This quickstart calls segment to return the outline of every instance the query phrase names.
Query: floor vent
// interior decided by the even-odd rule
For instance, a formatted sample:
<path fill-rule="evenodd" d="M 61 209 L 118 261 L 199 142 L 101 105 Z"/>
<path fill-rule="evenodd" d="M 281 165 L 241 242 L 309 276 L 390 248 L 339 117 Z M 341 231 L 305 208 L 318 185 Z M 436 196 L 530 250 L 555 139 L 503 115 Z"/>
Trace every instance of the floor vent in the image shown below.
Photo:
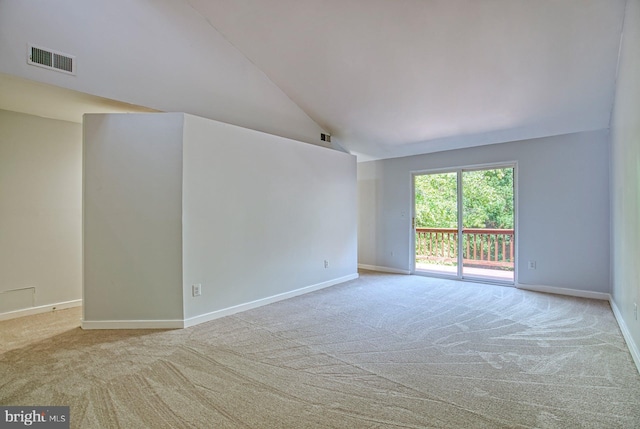
<path fill-rule="evenodd" d="M 27 60 L 28 64 L 75 75 L 76 62 L 74 56 L 46 48 L 33 45 L 28 45 Z"/>

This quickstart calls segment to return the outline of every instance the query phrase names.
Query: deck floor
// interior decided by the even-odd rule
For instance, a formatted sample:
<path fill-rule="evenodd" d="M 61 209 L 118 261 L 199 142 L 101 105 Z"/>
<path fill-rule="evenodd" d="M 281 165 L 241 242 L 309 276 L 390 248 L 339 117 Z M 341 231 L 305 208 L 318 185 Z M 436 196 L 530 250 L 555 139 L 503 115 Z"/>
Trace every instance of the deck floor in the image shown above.
<path fill-rule="evenodd" d="M 510 271 L 469 267 L 463 267 L 463 277 L 469 277 L 500 281 L 501 282 L 514 282 L 514 272 Z M 425 272 L 455 276 L 457 275 L 457 266 L 448 266 L 416 262 L 416 271 Z"/>

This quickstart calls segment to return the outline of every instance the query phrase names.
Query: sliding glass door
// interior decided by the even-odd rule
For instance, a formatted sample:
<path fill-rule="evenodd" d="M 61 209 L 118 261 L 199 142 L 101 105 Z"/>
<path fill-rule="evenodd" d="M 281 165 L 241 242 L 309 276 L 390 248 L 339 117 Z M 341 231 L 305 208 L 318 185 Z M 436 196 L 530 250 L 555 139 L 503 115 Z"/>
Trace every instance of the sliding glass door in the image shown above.
<path fill-rule="evenodd" d="M 457 275 L 459 262 L 458 253 L 458 185 L 457 173 L 453 172 L 418 175 L 414 176 L 414 193 L 415 197 L 414 210 L 415 254 L 415 269 L 419 271 L 433 272 L 442 274 Z"/>
<path fill-rule="evenodd" d="M 515 262 L 514 203 L 514 166 L 505 166 L 500 168 L 464 169 L 441 173 L 416 174 L 413 179 L 414 197 L 413 225 L 415 257 L 414 272 L 442 275 L 496 282 L 513 283 Z"/>
<path fill-rule="evenodd" d="M 462 207 L 462 246 L 463 252 L 462 277 L 486 279 L 514 283 L 514 202 L 513 167 L 505 168 L 462 171 L 463 202 Z"/>

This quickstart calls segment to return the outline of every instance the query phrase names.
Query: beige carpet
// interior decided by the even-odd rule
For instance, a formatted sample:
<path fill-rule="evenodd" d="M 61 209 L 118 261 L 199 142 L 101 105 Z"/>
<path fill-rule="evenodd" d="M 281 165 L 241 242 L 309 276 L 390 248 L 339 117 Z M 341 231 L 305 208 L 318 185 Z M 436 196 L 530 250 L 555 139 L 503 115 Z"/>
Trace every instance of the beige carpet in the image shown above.
<path fill-rule="evenodd" d="M 72 428 L 238 428 L 298 428 L 321 427 L 350 428 L 494 428 L 498 427 L 577 428 L 640 428 L 640 379 L 607 302 L 540 294 L 504 287 L 364 272 L 361 278 L 345 284 L 183 330 L 165 331 L 82 331 L 79 327 L 80 310 L 74 309 L 0 322 L 0 405 L 70 405 Z"/>

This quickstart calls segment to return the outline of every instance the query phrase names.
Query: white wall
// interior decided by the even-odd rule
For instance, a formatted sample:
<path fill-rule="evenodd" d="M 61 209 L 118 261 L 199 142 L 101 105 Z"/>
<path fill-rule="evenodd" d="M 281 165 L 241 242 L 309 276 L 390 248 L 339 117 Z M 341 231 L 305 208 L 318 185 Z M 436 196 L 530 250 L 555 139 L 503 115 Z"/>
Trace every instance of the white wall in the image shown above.
<path fill-rule="evenodd" d="M 356 274 L 357 270 L 356 209 L 356 162 L 354 156 L 266 134 L 188 115 L 185 121 L 184 170 L 184 206 L 183 210 L 184 238 L 185 317 L 191 317 Z M 203 297 L 192 298 L 190 284 L 202 283 Z M 329 268 L 324 268 L 324 260 L 329 261 Z"/>
<path fill-rule="evenodd" d="M 82 149 L 81 126 L 75 123 L 46 119 L 33 116 L 0 110 L 0 314 L 25 308 L 58 305 L 63 302 L 81 300 L 81 183 Z M 22 288 L 35 288 L 35 300 L 32 292 L 6 292 Z"/>
<path fill-rule="evenodd" d="M 618 320 L 639 368 L 640 368 L 640 355 L 638 351 L 640 344 L 640 323 L 634 316 L 634 303 L 640 303 L 640 82 L 638 78 L 640 74 L 640 0 L 628 0 L 624 26 L 614 111 L 611 126 L 611 181 L 612 203 L 612 250 L 611 254 L 612 274 L 612 294 L 614 309 L 619 317 Z"/>
<path fill-rule="evenodd" d="M 183 202 L 185 306 L 185 317 L 191 317 L 357 274 L 356 205 L 356 163 L 355 156 L 188 115 L 185 120 Z M 202 283 L 203 296 L 192 298 L 190 284 Z M 324 268 L 324 259 L 329 262 L 328 268 Z"/>
<path fill-rule="evenodd" d="M 197 323 L 242 309 L 308 290 L 331 285 L 357 276 L 356 157 L 344 153 L 193 116 L 176 114 L 84 115 L 84 327 L 175 327 Z M 202 284 L 202 297 L 192 297 L 191 284 Z"/>
<path fill-rule="evenodd" d="M 84 181 L 84 224 L 83 228 L 84 256 L 84 320 L 90 322 L 121 320 L 182 320 L 182 212 L 182 152 L 183 114 L 85 114 L 83 123 L 84 157 L 83 173 Z"/>
<path fill-rule="evenodd" d="M 165 0 L 112 0 L 108 1 L 46 0 L 2 0 L 0 6 L 0 72 L 108 98 L 171 112 L 185 112 L 320 145 L 320 127 L 313 121 L 275 85 L 185 1 Z M 26 61 L 27 42 L 77 56 L 77 75 L 73 76 L 28 65 Z"/>
<path fill-rule="evenodd" d="M 436 153 L 425 155 L 368 162 L 358 164 L 359 231 L 358 238 L 359 264 L 410 271 L 411 193 L 411 171 L 416 171 L 501 162 L 517 161 L 518 207 L 517 211 L 519 258 L 517 267 L 519 284 L 566 288 L 594 292 L 609 293 L 609 249 L 608 132 L 605 130 Z M 527 270 L 527 260 L 537 260 L 537 270 Z"/>

